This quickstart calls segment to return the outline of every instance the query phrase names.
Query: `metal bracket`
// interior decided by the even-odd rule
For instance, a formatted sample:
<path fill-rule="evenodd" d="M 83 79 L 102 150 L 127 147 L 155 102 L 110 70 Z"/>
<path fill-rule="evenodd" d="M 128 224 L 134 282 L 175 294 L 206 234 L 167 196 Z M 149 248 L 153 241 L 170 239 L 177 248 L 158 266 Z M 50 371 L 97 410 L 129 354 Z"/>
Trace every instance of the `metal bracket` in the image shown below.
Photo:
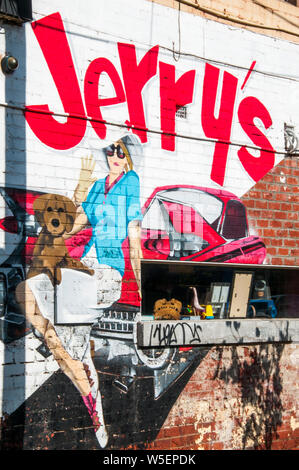
<path fill-rule="evenodd" d="M 296 135 L 295 133 L 294 126 L 290 125 L 289 125 L 285 123 L 284 126 L 285 149 L 287 153 L 287 156 L 299 156 L 299 139 Z"/>

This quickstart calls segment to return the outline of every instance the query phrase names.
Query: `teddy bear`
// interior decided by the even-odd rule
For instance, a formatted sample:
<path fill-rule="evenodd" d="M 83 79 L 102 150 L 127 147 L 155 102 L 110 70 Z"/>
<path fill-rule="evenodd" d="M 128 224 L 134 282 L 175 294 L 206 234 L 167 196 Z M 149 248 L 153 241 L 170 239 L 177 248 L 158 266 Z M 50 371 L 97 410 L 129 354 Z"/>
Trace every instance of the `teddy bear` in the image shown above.
<path fill-rule="evenodd" d="M 169 301 L 164 298 L 156 301 L 154 305 L 154 316 L 155 320 L 179 320 L 182 307 L 182 303 L 178 300 L 173 298 Z"/>

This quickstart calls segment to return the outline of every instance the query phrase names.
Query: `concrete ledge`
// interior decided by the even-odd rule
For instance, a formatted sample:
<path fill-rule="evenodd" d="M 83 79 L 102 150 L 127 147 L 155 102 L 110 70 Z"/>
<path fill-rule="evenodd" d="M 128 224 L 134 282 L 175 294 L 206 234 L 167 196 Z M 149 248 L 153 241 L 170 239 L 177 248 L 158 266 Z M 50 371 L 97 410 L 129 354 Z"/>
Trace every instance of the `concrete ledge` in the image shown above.
<path fill-rule="evenodd" d="M 299 343 L 299 319 L 226 319 L 224 320 L 203 320 L 195 321 L 189 320 L 183 321 L 150 321 L 138 322 L 137 327 L 137 343 L 140 348 L 170 347 L 185 346 L 224 345 L 263 343 L 290 342 Z"/>

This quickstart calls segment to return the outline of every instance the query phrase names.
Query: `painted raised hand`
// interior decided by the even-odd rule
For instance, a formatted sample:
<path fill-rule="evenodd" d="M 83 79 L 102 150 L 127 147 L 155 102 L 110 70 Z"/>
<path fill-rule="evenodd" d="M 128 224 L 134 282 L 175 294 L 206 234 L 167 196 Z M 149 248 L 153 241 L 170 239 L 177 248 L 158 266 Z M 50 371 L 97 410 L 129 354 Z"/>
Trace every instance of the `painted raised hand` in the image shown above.
<path fill-rule="evenodd" d="M 79 180 L 76 188 L 74 194 L 74 199 L 76 204 L 79 205 L 85 201 L 89 187 L 94 183 L 97 179 L 92 176 L 95 166 L 95 161 L 92 155 L 86 157 L 82 157 L 81 162 L 81 168 L 79 176 Z"/>

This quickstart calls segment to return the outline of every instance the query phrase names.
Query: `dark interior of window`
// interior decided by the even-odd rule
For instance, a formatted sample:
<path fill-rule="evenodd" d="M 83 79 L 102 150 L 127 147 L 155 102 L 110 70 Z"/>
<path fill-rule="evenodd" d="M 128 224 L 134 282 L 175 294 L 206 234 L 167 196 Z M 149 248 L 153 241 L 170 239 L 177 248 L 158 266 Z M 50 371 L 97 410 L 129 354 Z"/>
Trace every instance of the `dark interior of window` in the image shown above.
<path fill-rule="evenodd" d="M 245 207 L 239 202 L 234 200 L 228 201 L 227 208 L 225 214 L 222 232 L 223 237 L 227 239 L 236 239 L 245 238 L 247 235 L 247 223 L 246 218 Z"/>
<path fill-rule="evenodd" d="M 291 4 L 295 6 L 297 6 L 297 0 L 283 0 L 286 2 Z"/>
<path fill-rule="evenodd" d="M 203 309 L 208 305 L 213 314 L 209 318 L 219 319 L 232 317 L 249 318 L 257 317 L 266 318 L 297 318 L 299 310 L 299 294 L 298 290 L 299 270 L 295 267 L 277 267 L 262 265 L 243 265 L 196 263 L 151 262 L 148 260 L 142 263 L 141 273 L 142 279 L 142 316 L 154 316 L 154 307 L 157 300 L 164 299 L 168 301 L 172 299 L 178 300 L 182 303 L 181 318 L 194 318 L 194 306 L 199 304 Z M 232 314 L 233 302 L 240 299 L 236 309 Z"/>

